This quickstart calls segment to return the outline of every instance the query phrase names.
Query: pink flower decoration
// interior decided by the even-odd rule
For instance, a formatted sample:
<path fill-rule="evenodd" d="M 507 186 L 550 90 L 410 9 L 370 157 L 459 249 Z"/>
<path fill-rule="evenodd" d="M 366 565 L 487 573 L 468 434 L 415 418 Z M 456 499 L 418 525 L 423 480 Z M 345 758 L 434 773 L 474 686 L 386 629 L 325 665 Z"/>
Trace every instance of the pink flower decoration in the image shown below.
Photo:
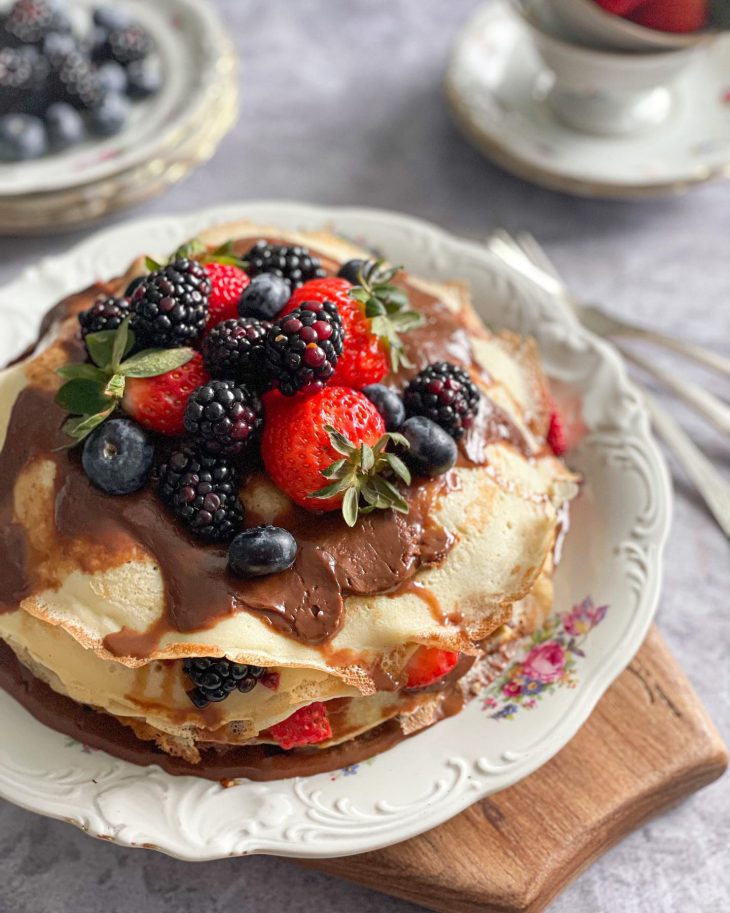
<path fill-rule="evenodd" d="M 565 663 L 565 654 L 562 646 L 555 641 L 547 641 L 534 647 L 524 660 L 523 667 L 524 674 L 528 677 L 546 684 L 558 681 L 562 676 Z"/>
<path fill-rule="evenodd" d="M 517 681 L 512 680 L 505 683 L 502 689 L 503 693 L 508 696 L 512 697 L 520 695 L 522 691 L 521 685 Z"/>

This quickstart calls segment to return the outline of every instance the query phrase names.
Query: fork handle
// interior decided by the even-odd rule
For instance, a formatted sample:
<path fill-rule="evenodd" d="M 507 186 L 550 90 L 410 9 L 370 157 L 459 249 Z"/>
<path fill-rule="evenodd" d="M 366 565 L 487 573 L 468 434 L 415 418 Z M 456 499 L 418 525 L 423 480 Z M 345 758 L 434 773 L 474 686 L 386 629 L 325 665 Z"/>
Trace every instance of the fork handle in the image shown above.
<path fill-rule="evenodd" d="M 681 380 L 621 345 L 620 349 L 624 357 L 655 378 L 703 416 L 724 434 L 730 435 L 730 407 L 709 392 L 689 381 Z"/>
<path fill-rule="evenodd" d="M 710 462 L 672 418 L 662 409 L 648 392 L 641 388 L 654 427 L 673 452 L 678 461 L 703 498 L 708 508 L 727 537 L 730 538 L 730 487 Z"/>
<path fill-rule="evenodd" d="M 621 329 L 616 331 L 616 336 L 629 336 L 645 340 L 672 350 L 711 369 L 730 377 L 730 359 L 721 354 L 684 341 L 649 329 L 622 323 Z"/>

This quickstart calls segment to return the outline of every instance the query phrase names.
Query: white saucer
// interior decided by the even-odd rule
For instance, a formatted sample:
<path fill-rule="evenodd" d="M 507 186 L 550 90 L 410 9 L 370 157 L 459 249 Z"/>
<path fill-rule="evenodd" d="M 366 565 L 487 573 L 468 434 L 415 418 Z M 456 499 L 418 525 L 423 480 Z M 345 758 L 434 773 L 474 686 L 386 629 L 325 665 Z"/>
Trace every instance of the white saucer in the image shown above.
<path fill-rule="evenodd" d="M 446 76 L 447 97 L 458 124 L 477 147 L 500 166 L 525 179 L 558 190 L 583 196 L 625 199 L 679 193 L 698 183 L 730 176 L 730 36 L 718 39 L 679 79 L 674 89 L 674 105 L 666 121 L 650 131 L 629 137 L 609 138 L 576 132 L 558 121 L 545 100 L 553 80 L 536 55 L 523 25 L 505 0 L 496 0 L 478 9 L 456 40 Z"/>

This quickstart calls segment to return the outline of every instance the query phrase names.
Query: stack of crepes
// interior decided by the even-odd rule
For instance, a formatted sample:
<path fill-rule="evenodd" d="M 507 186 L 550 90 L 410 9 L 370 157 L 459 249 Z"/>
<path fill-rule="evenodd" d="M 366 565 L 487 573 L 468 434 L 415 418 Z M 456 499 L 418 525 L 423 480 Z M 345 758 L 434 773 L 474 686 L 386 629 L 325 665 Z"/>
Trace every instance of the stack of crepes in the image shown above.
<path fill-rule="evenodd" d="M 54 404 L 58 366 L 79 355 L 77 314 L 101 294 L 122 294 L 131 278 L 145 271 L 141 259 L 122 277 L 95 286 L 62 302 L 47 316 L 35 351 L 0 374 L 0 537 L 0 627 L 3 685 L 49 725 L 127 757 L 159 763 L 171 770 L 208 775 L 282 776 L 335 767 L 379 750 L 453 712 L 484 680 L 495 650 L 520 633 L 538 626 L 551 609 L 555 547 L 578 480 L 546 444 L 552 404 L 534 341 L 506 332 L 490 333 L 475 316 L 465 284 L 425 282 L 403 271 L 398 277 L 425 323 L 403 338 L 413 366 L 384 381 L 398 387 L 427 364 L 444 359 L 466 368 L 482 393 L 476 424 L 460 443 L 456 468 L 434 480 L 415 479 L 409 494 L 410 512 L 375 511 L 349 529 L 339 515 L 318 516 L 293 506 L 260 469 L 249 475 L 240 490 L 248 524 L 273 523 L 295 530 L 301 548 L 294 568 L 264 580 L 238 580 L 226 572 L 226 549 L 191 541 L 148 490 L 114 499 L 93 488 L 60 431 L 65 414 Z M 267 669 L 267 684 L 200 709 L 191 702 L 182 660 L 192 657 L 221 657 Z M 236 250 L 246 251 L 257 238 L 280 239 L 310 247 L 330 275 L 345 261 L 365 253 L 328 233 L 293 233 L 241 223 L 209 230 L 201 239 L 211 247 L 233 237 Z M 316 745 L 286 750 L 270 729 L 313 702 L 324 704 L 332 736 Z M 427 688 L 405 688 L 408 662 L 422 646 L 460 653 L 460 662 L 446 677 Z"/>

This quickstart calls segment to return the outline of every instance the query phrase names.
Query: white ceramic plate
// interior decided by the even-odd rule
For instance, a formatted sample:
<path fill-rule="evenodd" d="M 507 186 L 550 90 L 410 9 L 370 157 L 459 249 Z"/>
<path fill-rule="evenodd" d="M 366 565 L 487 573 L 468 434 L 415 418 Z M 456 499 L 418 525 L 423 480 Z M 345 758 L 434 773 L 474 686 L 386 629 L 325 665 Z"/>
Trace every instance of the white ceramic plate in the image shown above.
<path fill-rule="evenodd" d="M 160 92 L 151 99 L 134 104 L 129 124 L 117 135 L 105 140 L 90 140 L 57 155 L 49 155 L 34 161 L 10 164 L 0 163 L 0 199 L 27 194 L 46 193 L 93 183 L 126 171 L 151 159 L 183 137 L 205 125 L 210 116 L 209 95 L 221 80 L 228 80 L 235 60 L 231 42 L 212 4 L 195 0 L 127 0 L 129 11 L 155 38 L 164 72 L 164 83 Z M 79 6 L 89 10 L 97 4 L 96 0 L 78 0 Z"/>
<path fill-rule="evenodd" d="M 198 215 L 131 222 L 99 234 L 62 256 L 44 261 L 0 292 L 0 358 L 4 361 L 21 351 L 34 337 L 40 316 L 58 297 L 120 271 L 140 252 L 164 254 L 208 224 L 242 218 L 292 228 L 328 228 L 376 246 L 417 274 L 441 279 L 459 277 L 470 282 L 477 309 L 490 324 L 536 335 L 564 409 L 581 412 L 587 433 L 568 461 L 585 475 L 586 485 L 572 513 L 572 525 L 556 580 L 556 618 L 538 643 L 523 644 L 524 663 L 512 667 L 464 711 L 367 762 L 333 773 L 267 783 L 244 782 L 227 789 L 203 779 L 169 776 L 156 767 L 141 768 L 83 746 L 39 724 L 7 695 L 0 692 L 0 796 L 27 808 L 74 823 L 90 833 L 125 845 L 152 847 L 187 860 L 201 860 L 252 853 L 269 853 L 297 857 L 324 857 L 362 852 L 404 840 L 443 822 L 477 800 L 513 784 L 543 764 L 573 737 L 600 697 L 637 651 L 651 622 L 659 593 L 662 551 L 671 511 L 667 471 L 649 431 L 647 418 L 615 352 L 510 273 L 484 249 L 412 218 L 376 210 L 323 208 L 287 203 L 260 203 L 218 208 Z"/>
<path fill-rule="evenodd" d="M 673 90 L 673 106 L 666 120 L 653 129 L 624 138 L 594 136 L 572 130 L 555 117 L 546 100 L 553 80 L 538 58 L 523 24 L 505 0 L 495 0 L 478 9 L 454 44 L 446 78 L 446 94 L 458 124 L 479 149 L 499 165 L 523 178 L 554 189 L 585 196 L 629 199 L 681 192 L 694 184 L 730 176 L 730 34 L 711 43 L 691 66 L 680 75 Z"/>

